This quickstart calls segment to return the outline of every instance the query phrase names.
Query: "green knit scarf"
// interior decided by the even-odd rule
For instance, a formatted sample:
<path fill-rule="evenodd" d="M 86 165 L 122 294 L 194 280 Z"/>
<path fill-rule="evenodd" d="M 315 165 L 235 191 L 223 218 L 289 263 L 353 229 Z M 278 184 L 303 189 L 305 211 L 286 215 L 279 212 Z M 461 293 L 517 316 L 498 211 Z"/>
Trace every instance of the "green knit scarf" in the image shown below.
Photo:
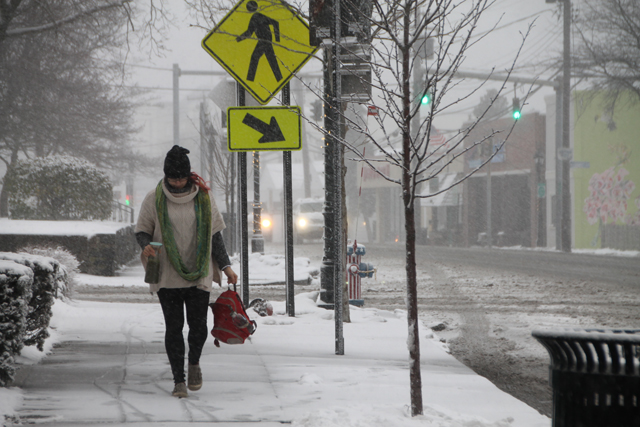
<path fill-rule="evenodd" d="M 210 199 L 207 191 L 200 189 L 194 199 L 196 218 L 196 243 L 197 247 L 196 254 L 196 271 L 190 272 L 186 267 L 178 251 L 175 240 L 172 226 L 167 207 L 167 201 L 163 189 L 163 181 L 161 180 L 156 189 L 156 207 L 161 229 L 163 244 L 168 256 L 170 262 L 181 277 L 188 281 L 195 281 L 209 275 L 210 244 L 212 224 L 211 217 L 211 208 Z"/>

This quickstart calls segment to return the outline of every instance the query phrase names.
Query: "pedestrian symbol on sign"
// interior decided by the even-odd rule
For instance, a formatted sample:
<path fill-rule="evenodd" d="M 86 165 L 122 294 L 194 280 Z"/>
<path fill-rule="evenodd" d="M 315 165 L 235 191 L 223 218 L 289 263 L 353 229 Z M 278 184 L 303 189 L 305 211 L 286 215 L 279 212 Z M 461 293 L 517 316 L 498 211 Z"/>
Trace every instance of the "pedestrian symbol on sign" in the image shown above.
<path fill-rule="evenodd" d="M 302 17 L 283 0 L 240 0 L 232 9 L 202 41 L 203 48 L 239 83 L 261 104 L 266 104 L 279 92 L 316 52 L 318 47 L 309 45 L 309 27 Z"/>
<path fill-rule="evenodd" d="M 277 81 L 282 80 L 282 76 L 272 44 L 272 35 L 270 26 L 273 26 L 275 42 L 280 42 L 279 22 L 267 16 L 257 12 L 258 6 L 257 1 L 251 0 L 246 5 L 247 10 L 253 14 L 249 22 L 248 29 L 242 34 L 236 38 L 236 42 L 240 42 L 249 38 L 255 33 L 258 41 L 252 53 L 247 76 L 247 80 L 253 82 L 256 74 L 260 58 L 265 56 Z"/>

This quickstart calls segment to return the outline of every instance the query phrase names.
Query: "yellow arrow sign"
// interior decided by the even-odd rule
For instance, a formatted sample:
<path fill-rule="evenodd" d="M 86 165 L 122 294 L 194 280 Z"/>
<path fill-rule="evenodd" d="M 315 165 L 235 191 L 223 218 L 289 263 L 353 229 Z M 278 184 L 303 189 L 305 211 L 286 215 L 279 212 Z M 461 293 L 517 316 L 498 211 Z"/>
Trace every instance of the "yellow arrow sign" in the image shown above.
<path fill-rule="evenodd" d="M 203 48 L 262 104 L 268 103 L 312 56 L 318 48 L 309 45 L 309 26 L 293 9 L 280 0 L 241 0 L 209 34 L 202 41 Z"/>
<path fill-rule="evenodd" d="M 231 107 L 227 109 L 228 151 L 292 151 L 301 149 L 300 106 L 282 106 L 280 107 Z"/>

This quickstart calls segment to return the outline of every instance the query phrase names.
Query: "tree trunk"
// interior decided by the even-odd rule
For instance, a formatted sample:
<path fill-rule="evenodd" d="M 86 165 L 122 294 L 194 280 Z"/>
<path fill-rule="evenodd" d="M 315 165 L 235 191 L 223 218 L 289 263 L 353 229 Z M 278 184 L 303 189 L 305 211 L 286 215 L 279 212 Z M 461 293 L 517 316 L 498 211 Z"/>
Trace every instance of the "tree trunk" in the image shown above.
<path fill-rule="evenodd" d="M 5 188 L 7 186 L 3 185 L 1 190 L 0 191 L 0 218 L 7 218 L 8 216 L 8 195 Z"/>
<path fill-rule="evenodd" d="M 403 120 L 402 177 L 403 200 L 405 219 L 405 223 L 407 294 L 408 347 L 410 359 L 410 382 L 411 416 L 423 415 L 422 384 L 421 377 L 418 314 L 415 245 L 416 234 L 414 204 L 415 178 L 412 172 L 412 166 L 411 107 L 412 96 L 410 88 L 411 63 L 409 44 L 410 14 L 410 8 L 407 7 L 404 14 L 404 49 L 402 57 L 402 71 L 403 79 L 402 86 Z"/>
<path fill-rule="evenodd" d="M 412 416 L 421 415 L 423 412 L 421 371 L 420 362 L 420 350 L 419 329 L 418 306 L 416 265 L 415 249 L 416 247 L 415 240 L 416 234 L 414 205 L 410 190 L 405 188 L 404 192 L 406 247 L 407 302 L 408 342 L 410 361 L 410 383 L 411 405 Z"/>
<path fill-rule="evenodd" d="M 6 186 L 4 183 L 0 192 L 0 218 L 7 218 L 9 214 L 8 197 L 8 193 L 6 190 Z M 5 176 L 4 179 L 10 173 L 11 167 L 15 164 L 18 159 L 18 149 L 13 149 L 11 156 L 10 164 L 7 165 Z"/>

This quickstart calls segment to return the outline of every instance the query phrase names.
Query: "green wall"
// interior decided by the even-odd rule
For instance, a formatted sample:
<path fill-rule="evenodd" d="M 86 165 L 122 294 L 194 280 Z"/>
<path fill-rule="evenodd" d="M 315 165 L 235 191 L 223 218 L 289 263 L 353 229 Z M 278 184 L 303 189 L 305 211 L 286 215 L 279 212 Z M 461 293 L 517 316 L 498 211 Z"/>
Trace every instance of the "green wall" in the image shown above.
<path fill-rule="evenodd" d="M 574 161 L 591 163 L 589 168 L 572 168 L 574 183 L 574 224 L 575 248 L 601 248 L 599 229 L 600 224 L 625 224 L 640 228 L 640 102 L 633 105 L 631 96 L 619 98 L 616 102 L 614 109 L 608 107 L 602 94 L 586 91 L 574 92 L 575 111 L 574 142 Z"/>

